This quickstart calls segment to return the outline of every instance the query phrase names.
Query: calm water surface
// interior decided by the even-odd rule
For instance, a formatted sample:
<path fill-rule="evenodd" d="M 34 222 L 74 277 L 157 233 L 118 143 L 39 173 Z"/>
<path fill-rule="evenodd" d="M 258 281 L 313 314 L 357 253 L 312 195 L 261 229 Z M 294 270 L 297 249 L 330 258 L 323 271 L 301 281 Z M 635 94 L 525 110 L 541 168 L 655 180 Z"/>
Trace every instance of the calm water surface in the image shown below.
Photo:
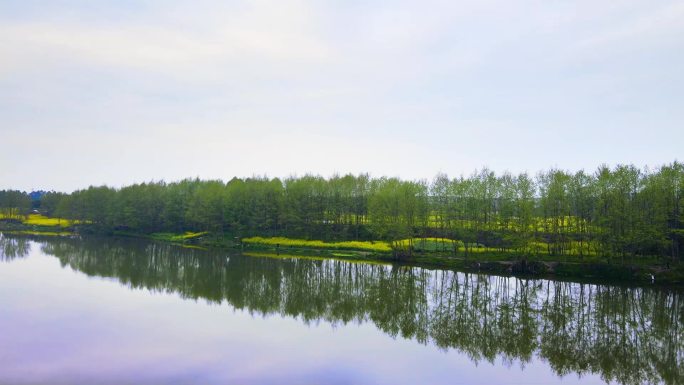
<path fill-rule="evenodd" d="M 189 249 L 165 244 L 113 239 L 66 239 L 34 240 L 0 235 L 0 384 L 407 384 L 554 384 L 653 383 L 684 384 L 684 304 L 678 291 L 509 278 L 416 268 L 326 260 L 249 256 Z"/>

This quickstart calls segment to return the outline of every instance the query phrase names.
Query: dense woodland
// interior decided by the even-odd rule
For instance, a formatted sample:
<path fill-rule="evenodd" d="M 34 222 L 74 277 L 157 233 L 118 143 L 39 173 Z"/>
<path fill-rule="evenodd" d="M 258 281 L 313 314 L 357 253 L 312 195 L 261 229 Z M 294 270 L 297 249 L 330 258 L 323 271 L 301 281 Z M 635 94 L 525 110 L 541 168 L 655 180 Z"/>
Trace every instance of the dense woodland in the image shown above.
<path fill-rule="evenodd" d="M 325 240 L 385 240 L 410 253 L 411 244 L 400 240 L 428 237 L 450 238 L 450 251 L 467 257 L 476 248 L 486 247 L 522 255 L 549 255 L 604 256 L 621 259 L 648 256 L 668 257 L 678 261 L 684 248 L 684 164 L 676 162 L 652 170 L 623 165 L 612 168 L 603 165 L 594 172 L 571 172 L 553 169 L 535 175 L 506 173 L 498 175 L 487 169 L 453 179 L 440 173 L 431 181 L 407 181 L 394 178 L 372 178 L 367 174 L 324 177 L 308 175 L 283 179 L 259 177 L 229 181 L 188 179 L 175 183 L 157 182 L 137 184 L 121 188 L 91 187 L 68 194 L 50 192 L 33 201 L 26 192 L 0 190 L 0 209 L 5 217 L 23 215 L 36 208 L 46 215 L 79 220 L 83 226 L 99 232 L 125 231 L 138 233 L 204 231 L 225 237 L 268 236 L 283 236 Z"/>

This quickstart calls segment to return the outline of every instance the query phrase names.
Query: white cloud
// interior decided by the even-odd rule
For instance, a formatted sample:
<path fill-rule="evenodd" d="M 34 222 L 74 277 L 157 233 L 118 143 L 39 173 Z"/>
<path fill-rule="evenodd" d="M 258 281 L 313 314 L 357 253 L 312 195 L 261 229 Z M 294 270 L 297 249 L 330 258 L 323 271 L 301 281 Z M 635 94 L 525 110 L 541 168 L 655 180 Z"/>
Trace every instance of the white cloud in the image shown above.
<path fill-rule="evenodd" d="M 70 63 L 147 71 L 153 73 L 164 73 L 176 77 L 194 79 L 207 77 L 213 79 L 230 72 L 233 68 L 244 69 L 255 64 L 263 69 L 274 63 L 292 70 L 296 66 L 325 63 L 334 60 L 334 53 L 318 35 L 311 15 L 301 9 L 293 10 L 286 7 L 274 7 L 262 5 L 232 14 L 225 14 L 221 22 L 211 26 L 197 25 L 191 28 L 176 25 L 172 22 L 150 23 L 146 19 L 129 23 L 95 26 L 90 23 L 69 23 L 49 21 L 16 22 L 3 23 L 0 27 L 0 56 L 10 60 L 2 60 L 5 64 L 1 67 L 6 76 L 29 67 L 42 69 L 49 68 L 57 62 L 66 65 Z"/>
<path fill-rule="evenodd" d="M 638 14 L 633 17 L 626 20 L 621 20 L 611 25 L 606 26 L 602 31 L 580 42 L 578 46 L 590 49 L 601 49 L 608 45 L 622 44 L 627 45 L 637 45 L 652 43 L 657 43 L 657 39 L 673 39 L 677 42 L 681 43 L 681 37 L 684 32 L 684 3 L 671 3 L 655 9 L 643 14 Z"/>
<path fill-rule="evenodd" d="M 569 3 L 485 1 L 314 2 L 294 1 L 268 2 L 149 2 L 144 5 L 113 3 L 107 6 L 25 8 L 16 2 L 16 14 L 0 11 L 0 130 L 4 146 L 0 154 L 0 175 L 1 188 L 41 186 L 68 189 L 104 182 L 118 185 L 134 181 L 200 176 L 229 178 L 233 175 L 352 172 L 429 177 L 439 170 L 453 174 L 466 173 L 483 166 L 533 171 L 553 165 L 568 168 L 591 167 L 603 162 L 668 162 L 681 151 L 684 90 L 684 32 L 682 26 L 684 8 L 678 2 L 634 0 L 606 3 L 584 0 Z M 620 137 L 621 146 L 605 146 L 619 132 L 641 132 L 646 128 L 650 134 L 647 138 Z"/>

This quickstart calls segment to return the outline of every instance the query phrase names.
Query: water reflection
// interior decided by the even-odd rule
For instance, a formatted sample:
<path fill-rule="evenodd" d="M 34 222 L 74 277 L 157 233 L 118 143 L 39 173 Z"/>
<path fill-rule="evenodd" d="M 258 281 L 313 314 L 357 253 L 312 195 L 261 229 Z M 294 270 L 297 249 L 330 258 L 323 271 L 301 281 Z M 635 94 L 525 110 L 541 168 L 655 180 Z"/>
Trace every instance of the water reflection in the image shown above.
<path fill-rule="evenodd" d="M 31 242 L 27 239 L 22 237 L 10 237 L 6 236 L 2 233 L 0 233 L 0 261 L 9 261 L 17 258 L 21 258 L 25 257 L 29 254 Z"/>
<path fill-rule="evenodd" d="M 371 322 L 387 334 L 460 351 L 476 362 L 493 362 L 498 358 L 524 364 L 536 359 L 544 360 L 558 375 L 596 373 L 605 380 L 628 384 L 655 383 L 684 384 L 684 306 L 679 292 L 648 289 L 512 278 L 403 267 L 324 260 L 255 258 L 182 248 L 172 245 L 124 240 L 85 240 L 61 239 L 41 242 L 42 251 L 58 258 L 61 264 L 93 276 L 114 277 L 127 286 L 177 294 L 184 298 L 223 303 L 261 315 L 277 314 L 300 319 L 307 323 L 324 321 L 334 324 L 354 322 Z M 22 256 L 29 252 L 27 243 L 17 238 L 0 238 L 4 255 Z"/>

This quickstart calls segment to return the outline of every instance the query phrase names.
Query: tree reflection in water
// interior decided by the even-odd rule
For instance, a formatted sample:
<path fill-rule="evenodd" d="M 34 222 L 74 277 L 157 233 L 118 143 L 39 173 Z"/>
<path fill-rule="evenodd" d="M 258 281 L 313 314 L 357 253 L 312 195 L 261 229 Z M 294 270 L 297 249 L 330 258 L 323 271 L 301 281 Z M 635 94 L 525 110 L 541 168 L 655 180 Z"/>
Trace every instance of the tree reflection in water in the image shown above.
<path fill-rule="evenodd" d="M 17 258 L 21 258 L 25 257 L 29 254 L 31 242 L 27 238 L 23 237 L 15 237 L 7 236 L 0 232 L 0 261 L 9 261 Z"/>
<path fill-rule="evenodd" d="M 42 251 L 58 258 L 61 264 L 93 276 L 113 277 L 129 287 L 176 294 L 184 298 L 221 303 L 259 315 L 275 314 L 297 318 L 307 323 L 321 321 L 338 324 L 371 322 L 387 334 L 460 351 L 476 362 L 492 362 L 497 359 L 524 364 L 536 359 L 546 361 L 558 375 L 597 373 L 605 380 L 628 384 L 653 383 L 684 384 L 684 351 L 683 340 L 684 306 L 679 292 L 673 291 L 470 274 L 450 271 L 329 260 L 259 258 L 182 248 L 173 245 L 127 240 L 99 239 L 58 239 L 41 242 Z M 20 238 L 0 237 L 3 260 L 24 256 L 29 252 L 29 244 Z"/>

